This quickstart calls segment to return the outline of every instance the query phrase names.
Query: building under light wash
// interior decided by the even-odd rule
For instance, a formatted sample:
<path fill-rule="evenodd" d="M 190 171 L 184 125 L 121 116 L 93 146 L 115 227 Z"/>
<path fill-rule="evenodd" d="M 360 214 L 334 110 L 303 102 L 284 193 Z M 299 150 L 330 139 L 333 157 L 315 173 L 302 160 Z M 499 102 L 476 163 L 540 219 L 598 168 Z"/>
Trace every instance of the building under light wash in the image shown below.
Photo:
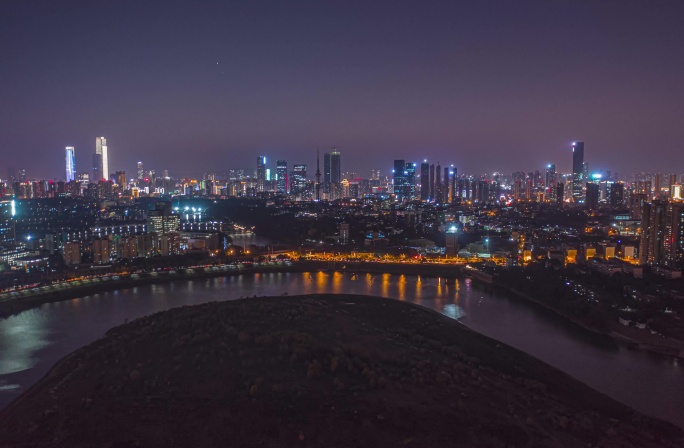
<path fill-rule="evenodd" d="M 145 177 L 144 174 L 144 170 L 142 161 L 139 161 L 137 164 L 137 178 L 139 182 Z"/>
<path fill-rule="evenodd" d="M 572 196 L 574 202 L 581 202 L 583 198 L 583 188 L 585 179 L 584 149 L 584 142 L 574 142 L 572 145 L 573 156 L 572 187 Z"/>
<path fill-rule="evenodd" d="M 94 157 L 94 172 L 95 170 L 95 161 L 100 165 L 98 167 L 97 165 L 99 177 L 94 178 L 98 181 L 101 179 L 109 179 L 110 171 L 109 173 L 108 159 L 107 142 L 105 137 L 96 137 L 96 150 L 95 155 L 100 157 Z"/>
<path fill-rule="evenodd" d="M 277 160 L 276 165 L 276 172 L 277 192 L 284 194 L 288 193 L 288 179 L 287 162 L 284 160 Z"/>
<path fill-rule="evenodd" d="M 303 194 L 307 186 L 307 164 L 294 164 L 290 179 L 290 191 L 293 195 L 297 196 Z"/>
<path fill-rule="evenodd" d="M 70 146 L 65 147 L 66 161 L 66 182 L 71 182 L 75 181 L 76 176 L 75 157 L 75 148 Z"/>

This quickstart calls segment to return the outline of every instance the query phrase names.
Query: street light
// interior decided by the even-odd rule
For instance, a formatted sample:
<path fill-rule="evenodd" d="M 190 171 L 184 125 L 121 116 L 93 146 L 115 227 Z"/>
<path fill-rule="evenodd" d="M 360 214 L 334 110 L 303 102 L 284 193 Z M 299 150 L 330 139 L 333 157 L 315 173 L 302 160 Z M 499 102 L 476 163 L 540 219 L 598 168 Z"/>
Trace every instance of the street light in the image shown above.
<path fill-rule="evenodd" d="M 489 245 L 488 247 L 489 238 L 485 238 L 484 243 L 485 241 L 486 253 L 489 254 Z"/>

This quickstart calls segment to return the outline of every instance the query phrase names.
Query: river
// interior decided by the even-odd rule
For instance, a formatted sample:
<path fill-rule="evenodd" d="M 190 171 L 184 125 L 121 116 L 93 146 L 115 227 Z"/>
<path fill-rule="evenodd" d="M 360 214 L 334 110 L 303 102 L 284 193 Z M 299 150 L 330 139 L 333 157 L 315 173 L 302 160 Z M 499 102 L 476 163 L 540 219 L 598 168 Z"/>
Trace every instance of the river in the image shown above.
<path fill-rule="evenodd" d="M 642 412 L 667 420 L 684 427 L 684 368 L 675 360 L 642 351 L 629 350 L 606 337 L 594 335 L 545 310 L 504 294 L 488 292 L 469 280 L 449 280 L 419 276 L 380 274 L 286 273 L 248 274 L 144 286 L 96 294 L 66 301 L 44 304 L 0 320 L 0 408 L 4 407 L 43 376 L 55 362 L 70 352 L 103 336 L 108 329 L 132 319 L 174 307 L 217 301 L 267 295 L 321 293 L 344 293 L 376 295 L 413 302 L 436 310 L 460 321 L 472 329 L 530 354 L 566 372 L 597 390 Z"/>

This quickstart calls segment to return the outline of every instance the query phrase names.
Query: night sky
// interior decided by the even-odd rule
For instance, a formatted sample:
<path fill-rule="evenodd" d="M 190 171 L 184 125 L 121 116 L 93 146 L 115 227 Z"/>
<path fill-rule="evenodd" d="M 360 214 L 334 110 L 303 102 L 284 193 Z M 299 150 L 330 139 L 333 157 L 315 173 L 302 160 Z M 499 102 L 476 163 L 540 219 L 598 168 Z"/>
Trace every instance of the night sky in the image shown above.
<path fill-rule="evenodd" d="M 64 145 L 76 146 L 78 171 L 88 171 L 97 135 L 108 138 L 111 171 L 123 169 L 132 177 L 137 160 L 159 173 L 166 168 L 175 176 L 227 171 L 232 168 L 253 170 L 257 154 L 267 155 L 270 163 L 281 157 L 291 163 L 308 163 L 313 174 L 316 148 L 341 147 L 343 171 L 355 171 L 366 178 L 374 168 L 389 174 L 393 159 L 455 163 L 461 173 L 531 171 L 551 162 L 567 173 L 571 168 L 570 142 L 585 141 L 585 158 L 592 170 L 684 172 L 684 1 L 400 1 L 136 1 L 1 0 L 0 5 L 0 178 L 7 176 L 7 166 L 28 168 L 28 176 L 64 178 Z"/>

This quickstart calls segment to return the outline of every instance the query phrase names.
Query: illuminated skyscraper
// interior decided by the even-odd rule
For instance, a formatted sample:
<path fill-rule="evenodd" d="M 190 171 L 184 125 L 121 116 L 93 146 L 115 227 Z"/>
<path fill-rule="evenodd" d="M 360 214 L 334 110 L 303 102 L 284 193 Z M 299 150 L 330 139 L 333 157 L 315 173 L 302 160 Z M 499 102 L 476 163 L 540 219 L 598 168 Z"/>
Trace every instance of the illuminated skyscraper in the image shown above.
<path fill-rule="evenodd" d="M 584 146 L 583 142 L 575 142 L 572 144 L 573 158 L 573 172 L 572 195 L 574 202 L 581 202 L 583 196 L 584 170 Z"/>
<path fill-rule="evenodd" d="M 552 202 L 552 203 L 556 201 L 556 193 L 557 191 L 555 186 L 556 182 L 556 164 L 548 164 L 545 173 L 545 181 L 544 185 L 545 189 L 545 196 L 548 202 Z"/>
<path fill-rule="evenodd" d="M 290 187 L 291 193 L 297 195 L 302 193 L 306 189 L 307 183 L 307 164 L 297 164 L 293 165 L 293 169 L 290 181 L 291 181 Z"/>
<path fill-rule="evenodd" d="M 430 182 L 429 177 L 430 165 L 425 160 L 421 165 L 420 175 L 421 195 L 421 201 L 428 202 L 430 195 Z"/>
<path fill-rule="evenodd" d="M 263 192 L 265 188 L 266 174 L 266 156 L 257 156 L 257 169 L 256 174 L 257 192 Z"/>
<path fill-rule="evenodd" d="M 142 181 L 142 180 L 144 177 L 144 171 L 143 164 L 140 160 L 137 164 L 137 177 L 138 181 Z"/>
<path fill-rule="evenodd" d="M 105 178 L 103 179 L 109 180 L 110 174 L 108 164 L 108 155 L 106 137 L 96 137 L 96 155 L 100 155 L 100 164 L 101 162 L 100 173 L 101 171 L 100 179 Z"/>
<path fill-rule="evenodd" d="M 415 200 L 415 191 L 416 169 L 417 165 L 416 163 L 408 162 L 405 166 L 406 183 L 408 187 L 406 192 L 408 193 L 407 198 L 409 200 Z"/>
<path fill-rule="evenodd" d="M 277 192 L 284 194 L 288 192 L 288 181 L 287 162 L 284 160 L 277 160 L 276 167 L 276 172 Z"/>
<path fill-rule="evenodd" d="M 398 201 L 413 200 L 414 196 L 415 174 L 416 163 L 407 163 L 402 159 L 394 161 L 393 177 L 394 185 L 394 192 Z"/>
<path fill-rule="evenodd" d="M 66 182 L 70 182 L 74 181 L 76 176 L 75 159 L 75 147 L 67 146 L 65 150 L 66 156 Z"/>
<path fill-rule="evenodd" d="M 330 193 L 333 188 L 330 186 L 337 185 L 341 182 L 341 155 L 339 151 L 333 151 L 324 155 L 324 181 L 323 185 L 325 193 Z"/>

